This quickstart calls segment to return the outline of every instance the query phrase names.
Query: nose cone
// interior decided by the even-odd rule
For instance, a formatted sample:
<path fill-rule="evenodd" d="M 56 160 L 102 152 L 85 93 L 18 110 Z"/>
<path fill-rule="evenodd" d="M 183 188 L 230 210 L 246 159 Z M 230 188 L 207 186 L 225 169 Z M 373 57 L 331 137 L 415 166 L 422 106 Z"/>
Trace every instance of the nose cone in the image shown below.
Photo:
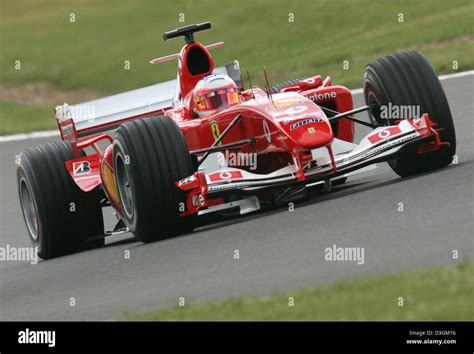
<path fill-rule="evenodd" d="M 292 139 L 299 145 L 304 148 L 309 149 L 313 149 L 322 146 L 326 145 L 331 142 L 333 136 L 331 126 L 327 121 L 320 118 L 307 118 L 296 122 L 291 124 L 290 127 L 289 133 Z"/>
<path fill-rule="evenodd" d="M 292 141 L 294 146 L 306 149 L 312 149 L 327 145 L 333 140 L 333 133 L 328 119 L 320 107 L 305 97 L 295 93 L 281 93 L 273 96 L 275 100 L 273 104 L 267 106 L 266 110 L 272 115 L 274 120 Z"/>
<path fill-rule="evenodd" d="M 333 137 L 333 133 L 329 122 L 323 112 L 319 112 L 315 110 L 309 114 L 302 118 L 290 118 L 287 120 L 283 121 L 282 127 L 285 131 L 295 143 L 297 145 L 306 149 L 314 149 L 326 145 L 332 141 Z"/>

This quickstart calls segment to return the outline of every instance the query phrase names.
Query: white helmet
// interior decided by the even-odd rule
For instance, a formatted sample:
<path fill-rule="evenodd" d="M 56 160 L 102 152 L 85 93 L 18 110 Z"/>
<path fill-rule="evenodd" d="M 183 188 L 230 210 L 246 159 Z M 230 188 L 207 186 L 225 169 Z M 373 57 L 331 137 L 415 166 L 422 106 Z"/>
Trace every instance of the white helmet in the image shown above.
<path fill-rule="evenodd" d="M 203 78 L 196 85 L 193 94 L 194 106 L 193 110 L 201 117 L 207 116 L 226 106 L 237 104 L 240 100 L 240 90 L 232 79 L 226 75 L 217 73 L 215 74 L 211 74 Z"/>

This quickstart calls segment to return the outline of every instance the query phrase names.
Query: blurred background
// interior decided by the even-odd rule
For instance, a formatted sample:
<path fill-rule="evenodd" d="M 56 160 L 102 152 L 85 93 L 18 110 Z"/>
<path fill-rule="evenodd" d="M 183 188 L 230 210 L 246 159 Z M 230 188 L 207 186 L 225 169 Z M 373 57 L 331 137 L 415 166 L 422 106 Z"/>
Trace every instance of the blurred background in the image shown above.
<path fill-rule="evenodd" d="M 225 46 L 212 52 L 217 66 L 235 59 L 240 60 L 242 72 L 249 71 L 255 84 L 263 84 L 262 66 L 267 66 L 271 85 L 282 81 L 319 74 L 333 76 L 333 81 L 353 88 L 360 87 L 364 68 L 372 60 L 398 50 L 412 48 L 422 51 L 440 74 L 466 70 L 474 67 L 473 0 L 444 1 L 440 0 L 408 1 L 379 0 L 375 4 L 370 0 L 302 0 L 298 1 L 276 0 L 243 0 L 227 3 L 215 0 L 186 1 L 182 0 L 98 0 L 68 1 L 0 0 L 0 134 L 6 134 L 55 128 L 55 121 L 52 111 L 55 105 L 67 102 L 71 104 L 136 88 L 175 78 L 177 61 L 151 66 L 148 62 L 152 58 L 178 52 L 183 44 L 182 38 L 164 42 L 162 38 L 163 32 L 188 24 L 211 21 L 213 30 L 197 34 L 196 39 L 207 45 L 224 40 Z"/>

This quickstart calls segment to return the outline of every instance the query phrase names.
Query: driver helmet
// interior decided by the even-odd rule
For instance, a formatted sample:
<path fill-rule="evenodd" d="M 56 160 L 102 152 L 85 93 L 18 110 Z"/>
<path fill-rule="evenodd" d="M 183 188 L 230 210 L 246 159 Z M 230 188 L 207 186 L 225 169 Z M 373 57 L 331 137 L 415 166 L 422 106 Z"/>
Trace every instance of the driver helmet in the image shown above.
<path fill-rule="evenodd" d="M 193 94 L 194 106 L 193 110 L 201 117 L 208 116 L 225 107 L 239 103 L 240 99 L 240 91 L 235 82 L 227 75 L 217 73 L 206 76 L 199 81 L 195 87 Z"/>

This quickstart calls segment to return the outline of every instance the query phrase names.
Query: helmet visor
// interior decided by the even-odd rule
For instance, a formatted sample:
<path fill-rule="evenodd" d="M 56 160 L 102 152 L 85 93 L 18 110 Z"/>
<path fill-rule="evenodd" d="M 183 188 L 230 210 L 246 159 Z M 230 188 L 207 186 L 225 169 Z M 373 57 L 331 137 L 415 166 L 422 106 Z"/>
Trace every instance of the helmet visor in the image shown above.
<path fill-rule="evenodd" d="M 225 88 L 216 90 L 203 95 L 197 96 L 196 108 L 199 110 L 213 110 L 235 104 L 239 102 L 239 89 L 235 88 Z"/>

